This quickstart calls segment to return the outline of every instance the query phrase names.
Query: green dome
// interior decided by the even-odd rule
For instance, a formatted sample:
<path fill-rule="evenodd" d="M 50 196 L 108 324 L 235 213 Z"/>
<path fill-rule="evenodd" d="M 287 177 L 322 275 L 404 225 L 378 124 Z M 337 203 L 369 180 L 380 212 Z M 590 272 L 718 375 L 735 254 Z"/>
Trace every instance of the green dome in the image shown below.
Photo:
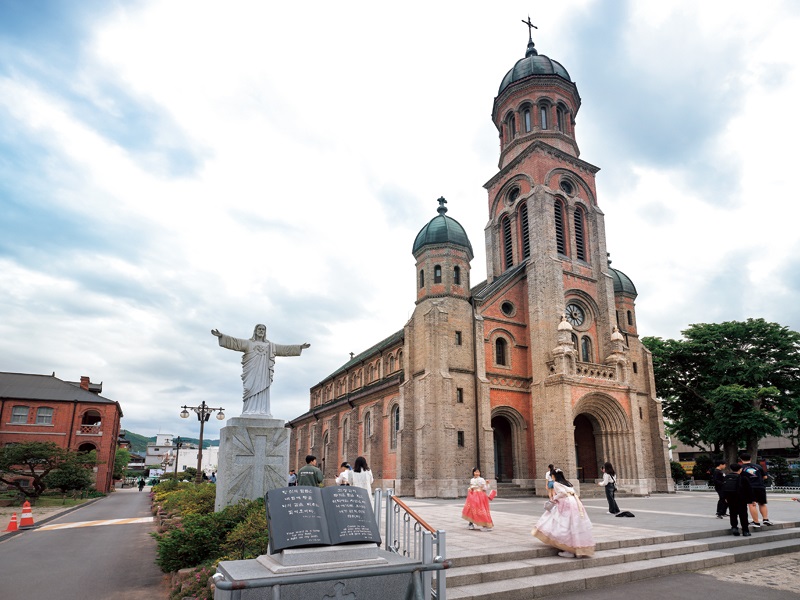
<path fill-rule="evenodd" d="M 534 75 L 556 75 L 561 77 L 567 81 L 572 82 L 568 72 L 561 64 L 544 55 L 540 55 L 535 48 L 532 38 L 529 39 L 525 57 L 516 62 L 514 66 L 505 76 L 502 81 L 498 93 L 498 97 L 509 86 L 515 82 Z"/>
<path fill-rule="evenodd" d="M 634 296 L 638 295 L 636 288 L 630 278 L 622 272 L 616 269 L 609 267 L 609 273 L 613 280 L 614 292 L 615 294 L 622 293 L 630 294 Z"/>
<path fill-rule="evenodd" d="M 449 244 L 459 245 L 466 248 L 469 252 L 470 260 L 473 256 L 472 246 L 464 229 L 458 221 L 446 216 L 447 209 L 443 206 L 446 201 L 443 197 L 439 199 L 440 207 L 437 209 L 439 214 L 423 227 L 417 235 L 413 245 L 412 254 L 415 255 L 424 247 L 428 245 Z"/>

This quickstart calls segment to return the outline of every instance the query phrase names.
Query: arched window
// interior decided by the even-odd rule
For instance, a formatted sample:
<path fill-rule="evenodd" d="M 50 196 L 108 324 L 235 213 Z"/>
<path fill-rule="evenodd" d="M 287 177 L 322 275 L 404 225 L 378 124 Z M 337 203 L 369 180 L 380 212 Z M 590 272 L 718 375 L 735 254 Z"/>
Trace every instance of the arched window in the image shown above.
<path fill-rule="evenodd" d="M 83 443 L 78 446 L 77 452 L 82 453 L 88 453 L 96 450 L 97 448 L 94 444 L 90 443 Z"/>
<path fill-rule="evenodd" d="M 326 463 L 328 462 L 329 446 L 330 448 L 329 439 L 329 432 L 325 431 L 323 438 L 323 443 L 322 462 L 321 469 L 324 475 L 326 469 Z"/>
<path fill-rule="evenodd" d="M 434 283 L 441 283 L 442 281 L 442 269 L 440 265 L 435 265 L 434 268 Z"/>
<path fill-rule="evenodd" d="M 581 208 L 576 208 L 574 214 L 575 247 L 576 258 L 583 261 L 586 261 L 586 247 L 584 214 Z"/>
<path fill-rule="evenodd" d="M 520 224 L 522 231 L 523 258 L 528 258 L 530 255 L 530 241 L 527 206 L 528 205 L 524 204 L 520 207 Z"/>
<path fill-rule="evenodd" d="M 423 289 L 425 284 L 424 281 L 424 270 L 420 270 L 419 275 L 419 284 L 420 290 L 422 287 Z"/>
<path fill-rule="evenodd" d="M 556 113 L 557 121 L 556 126 L 558 130 L 563 133 L 566 133 L 566 113 L 562 105 L 558 105 L 556 109 Z"/>
<path fill-rule="evenodd" d="M 509 141 L 516 137 L 516 130 L 515 117 L 512 113 L 507 117 L 506 122 L 508 130 L 508 137 Z"/>
<path fill-rule="evenodd" d="M 566 256 L 567 255 L 565 239 L 566 240 L 564 221 L 564 207 L 562 202 L 557 199 L 554 204 L 554 219 L 556 238 L 557 250 L 558 254 Z"/>
<path fill-rule="evenodd" d="M 581 358 L 583 362 L 593 362 L 592 351 L 592 347 L 591 340 L 588 336 L 584 336 L 581 340 Z"/>
<path fill-rule="evenodd" d="M 511 224 L 510 219 L 506 216 L 501 222 L 503 254 L 505 265 L 505 269 L 509 269 L 513 264 L 513 251 L 511 231 Z"/>
<path fill-rule="evenodd" d="M 507 366 L 508 362 L 507 351 L 507 342 L 503 337 L 498 337 L 495 342 L 495 364 L 503 366 Z"/>
<path fill-rule="evenodd" d="M 548 129 L 548 119 L 547 117 L 548 107 L 545 103 L 539 106 L 540 110 L 541 129 L 545 130 Z"/>
<path fill-rule="evenodd" d="M 532 131 L 532 120 L 530 107 L 526 107 L 523 112 L 524 126 L 526 133 Z"/>
<path fill-rule="evenodd" d="M 395 368 L 395 360 L 394 356 L 390 356 L 389 359 L 389 373 L 394 372 Z"/>
<path fill-rule="evenodd" d="M 347 441 L 349 438 L 349 420 L 350 419 L 346 418 L 343 420 L 342 427 L 342 431 L 343 441 Z"/>
<path fill-rule="evenodd" d="M 453 272 L 453 283 L 457 285 L 461 284 L 460 268 L 459 266 L 455 266 Z"/>
<path fill-rule="evenodd" d="M 393 449 L 397 447 L 397 443 L 398 435 L 400 428 L 400 411 L 399 406 L 395 406 L 392 410 L 391 417 L 391 426 L 390 447 Z"/>
<path fill-rule="evenodd" d="M 629 309 L 627 312 L 627 319 L 628 325 L 633 326 L 632 313 Z"/>
<path fill-rule="evenodd" d="M 365 448 L 372 434 L 371 421 L 371 413 L 367 412 L 364 416 L 364 443 Z"/>
<path fill-rule="evenodd" d="M 576 334 L 572 333 L 571 335 L 571 339 L 573 344 L 577 352 L 578 346 L 578 338 Z"/>

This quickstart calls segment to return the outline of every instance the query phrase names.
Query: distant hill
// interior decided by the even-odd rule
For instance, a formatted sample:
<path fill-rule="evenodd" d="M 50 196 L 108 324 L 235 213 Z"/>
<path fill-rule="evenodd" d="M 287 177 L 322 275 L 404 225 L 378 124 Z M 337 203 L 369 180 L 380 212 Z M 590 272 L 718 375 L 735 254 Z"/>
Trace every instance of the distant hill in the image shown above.
<path fill-rule="evenodd" d="M 156 436 L 146 437 L 127 430 L 124 430 L 124 437 L 131 442 L 131 451 L 142 454 L 145 453 L 148 442 L 156 442 Z M 213 446 L 219 446 L 219 439 L 213 440 L 204 439 L 203 443 L 203 447 L 206 448 Z M 181 441 L 185 443 L 198 444 L 200 438 L 190 438 L 181 436 Z"/>

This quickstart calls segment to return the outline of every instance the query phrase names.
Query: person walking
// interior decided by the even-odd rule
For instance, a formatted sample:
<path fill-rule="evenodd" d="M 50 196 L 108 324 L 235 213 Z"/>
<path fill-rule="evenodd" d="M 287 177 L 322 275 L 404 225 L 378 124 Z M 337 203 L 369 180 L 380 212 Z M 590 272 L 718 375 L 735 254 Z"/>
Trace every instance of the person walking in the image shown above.
<path fill-rule="evenodd" d="M 371 495 L 373 480 L 373 476 L 369 468 L 366 460 L 362 455 L 356 458 L 352 472 L 349 473 L 349 485 L 361 488 L 367 490 Z"/>
<path fill-rule="evenodd" d="M 321 471 L 317 466 L 317 458 L 313 455 L 306 455 L 306 465 L 300 469 L 297 475 L 298 480 L 296 485 L 301 486 L 319 487 L 323 482 L 323 475 Z"/>
<path fill-rule="evenodd" d="M 593 555 L 595 551 L 595 544 L 592 532 L 592 524 L 583 505 L 570 482 L 566 480 L 561 469 L 555 469 L 555 481 L 554 485 L 555 495 L 550 507 L 538 520 L 531 533 L 538 539 L 548 545 L 560 549 L 559 556 L 566 558 L 573 558 Z"/>
<path fill-rule="evenodd" d="M 141 492 L 145 486 L 145 481 L 144 479 L 140 477 L 138 481 L 138 490 Z"/>
<path fill-rule="evenodd" d="M 554 465 L 549 463 L 548 470 L 545 476 L 546 486 L 548 493 L 549 500 L 552 501 L 555 493 L 554 491 L 555 473 Z"/>
<path fill-rule="evenodd" d="M 493 523 L 489 507 L 489 482 L 481 477 L 481 470 L 477 467 L 472 470 L 472 477 L 470 481 L 465 504 L 462 510 L 462 518 L 469 522 L 468 528 L 471 530 L 481 529 L 483 531 L 492 531 L 493 527 Z"/>
<path fill-rule="evenodd" d="M 609 508 L 608 514 L 616 514 L 620 512 L 620 510 L 615 500 L 616 484 L 616 474 L 611 462 L 606 462 L 602 468 L 603 472 L 603 479 L 597 484 L 605 487 L 605 493 Z"/>
<path fill-rule="evenodd" d="M 294 469 L 291 469 L 288 476 L 288 486 L 292 487 L 297 486 L 297 475 Z"/>

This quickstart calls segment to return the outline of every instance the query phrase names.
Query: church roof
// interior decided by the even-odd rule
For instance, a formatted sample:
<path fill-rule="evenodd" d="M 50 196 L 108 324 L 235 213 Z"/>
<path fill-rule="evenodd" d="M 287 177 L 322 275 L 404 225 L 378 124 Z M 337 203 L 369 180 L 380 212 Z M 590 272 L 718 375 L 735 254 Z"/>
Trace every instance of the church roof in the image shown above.
<path fill-rule="evenodd" d="M 454 244 L 467 248 L 472 259 L 473 253 L 472 246 L 464 229 L 459 222 L 452 218 L 446 216 L 447 209 L 443 204 L 447 201 L 443 198 L 439 198 L 440 206 L 437 210 L 439 214 L 426 224 L 417 235 L 413 245 L 412 254 L 416 255 L 424 246 L 438 244 Z"/>
<path fill-rule="evenodd" d="M 619 270 L 609 267 L 609 273 L 612 277 L 615 294 L 620 293 L 626 293 L 637 297 L 638 293 L 633 283 L 629 277 Z"/>
<path fill-rule="evenodd" d="M 561 77 L 567 81 L 572 82 L 568 72 L 560 63 L 544 55 L 539 55 L 531 38 L 530 37 L 525 57 L 517 61 L 512 69 L 507 72 L 502 81 L 499 88 L 498 96 L 510 85 L 515 82 L 536 75 L 556 75 Z"/>

